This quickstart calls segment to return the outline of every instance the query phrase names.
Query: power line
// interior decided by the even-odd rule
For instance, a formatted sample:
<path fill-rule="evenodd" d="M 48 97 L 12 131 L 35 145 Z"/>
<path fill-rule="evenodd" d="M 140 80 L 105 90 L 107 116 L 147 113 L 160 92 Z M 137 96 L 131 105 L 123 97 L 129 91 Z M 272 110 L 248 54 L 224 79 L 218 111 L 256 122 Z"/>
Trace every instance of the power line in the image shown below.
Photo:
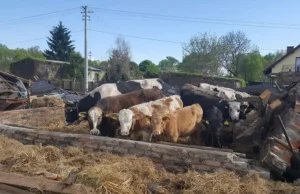
<path fill-rule="evenodd" d="M 89 29 L 90 31 L 102 33 L 107 34 L 122 36 L 127 37 L 133 38 L 146 40 L 153 41 L 164 42 L 168 43 L 181 44 L 186 44 L 186 42 L 173 41 L 167 40 L 158 39 L 152 38 L 143 37 L 132 35 L 118 33 L 112 32 L 103 31 L 99 30 Z M 261 50 L 281 50 L 279 49 L 258 49 Z"/>
<path fill-rule="evenodd" d="M 15 42 L 6 43 L 6 45 L 16 44 L 30 42 L 40 40 L 47 39 L 47 37 L 40 37 L 42 38 L 38 38 L 27 40 Z M 71 33 L 76 33 L 84 31 L 82 30 L 76 30 L 78 31 L 74 31 Z"/>
<path fill-rule="evenodd" d="M 32 18 L 36 18 L 38 17 L 50 15 L 60 13 L 68 12 L 73 11 L 77 9 L 77 10 L 80 8 L 73 8 L 69 9 L 63 10 L 58 11 L 50 12 L 42 14 L 35 15 L 23 17 L 10 20 L 6 21 L 0 21 L 0 24 L 3 24 L 16 21 L 24 20 Z"/>
<path fill-rule="evenodd" d="M 4 28 L 5 26 L 5 28 L 10 27 L 17 24 L 22 24 L 32 22 L 36 22 L 51 18 L 52 17 L 48 17 L 44 18 L 37 18 L 33 20 L 19 21 L 14 22 L 14 23 L 3 24 L 1 25 L 0 23 L 0 28 Z M 75 12 L 72 12 L 68 13 L 63 13 L 63 15 L 64 17 L 75 14 Z M 59 16 L 61 15 L 56 15 Z"/>
<path fill-rule="evenodd" d="M 183 44 L 185 42 L 179 42 L 167 40 L 163 40 L 159 39 L 151 38 L 142 37 L 133 35 L 126 35 L 118 33 L 104 31 L 98 30 L 88 29 L 91 31 L 103 33 L 107 34 L 118 35 L 126 37 L 128 37 L 147 40 L 153 41 L 164 42 L 179 44 Z"/>
<path fill-rule="evenodd" d="M 137 17 L 142 18 L 157 19 L 172 21 L 188 22 L 197 23 L 220 24 L 223 25 L 246 26 L 251 27 L 274 28 L 291 29 L 300 29 L 300 25 L 299 27 L 291 27 L 296 25 L 294 24 L 284 24 L 265 22 L 244 21 L 242 20 L 227 20 L 219 19 L 205 18 L 187 17 L 181 16 L 167 15 L 155 14 L 136 12 L 132 12 L 120 10 L 116 10 L 99 8 L 95 8 L 93 9 L 100 10 L 102 11 L 97 13 L 99 13 L 110 14 L 122 16 L 126 16 Z M 252 24 L 241 24 L 243 23 L 254 23 Z M 261 24 L 259 25 L 253 25 L 255 24 Z M 281 25 L 279 26 L 273 26 L 275 25 Z M 269 24 L 270 25 L 265 25 L 265 24 Z"/>

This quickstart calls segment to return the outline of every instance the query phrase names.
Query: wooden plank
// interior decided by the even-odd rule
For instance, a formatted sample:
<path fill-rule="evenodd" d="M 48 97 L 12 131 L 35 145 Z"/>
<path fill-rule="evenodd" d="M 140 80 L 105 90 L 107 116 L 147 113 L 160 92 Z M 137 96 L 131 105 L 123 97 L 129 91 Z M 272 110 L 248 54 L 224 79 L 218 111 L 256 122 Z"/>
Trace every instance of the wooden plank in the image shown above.
<path fill-rule="evenodd" d="M 267 89 L 262 93 L 260 94 L 259 98 L 263 100 L 265 100 L 269 98 L 271 94 L 271 91 Z"/>
<path fill-rule="evenodd" d="M 45 191 L 60 193 L 65 194 L 73 194 L 77 193 L 84 194 L 92 194 L 96 193 L 94 189 L 86 187 L 83 185 L 78 184 L 74 184 L 70 186 L 66 186 L 60 181 L 56 181 L 47 179 L 40 177 L 30 177 L 18 174 L 14 174 L 10 173 L 0 172 L 0 183 L 11 185 L 19 187 L 23 187 L 28 188 L 37 189 Z"/>
<path fill-rule="evenodd" d="M 271 103 L 269 107 L 270 109 L 274 110 L 281 105 L 282 102 L 278 99 L 277 99 Z"/>
<path fill-rule="evenodd" d="M 35 194 L 29 191 L 18 188 L 3 184 L 0 184 L 0 190 L 2 190 L 10 193 L 17 194 Z"/>

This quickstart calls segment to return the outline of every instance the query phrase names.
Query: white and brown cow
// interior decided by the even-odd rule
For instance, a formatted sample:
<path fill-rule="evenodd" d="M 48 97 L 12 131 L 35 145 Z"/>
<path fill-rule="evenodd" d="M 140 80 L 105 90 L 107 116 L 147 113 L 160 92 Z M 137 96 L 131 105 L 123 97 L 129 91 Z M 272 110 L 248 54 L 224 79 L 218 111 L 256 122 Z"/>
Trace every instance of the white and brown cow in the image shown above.
<path fill-rule="evenodd" d="M 65 112 L 66 122 L 70 124 L 74 122 L 79 119 L 78 114 L 82 112 L 88 112 L 89 109 L 96 105 L 96 104 L 100 99 L 111 96 L 114 96 L 131 92 L 143 89 L 149 89 L 154 87 L 155 86 L 162 90 L 166 85 L 161 79 L 157 78 L 151 78 L 153 79 L 132 80 L 124 82 L 113 83 L 109 83 L 103 84 L 89 92 L 86 96 L 73 104 L 72 104 L 65 108 Z"/>
<path fill-rule="evenodd" d="M 117 113 L 122 109 L 131 107 L 135 105 L 163 98 L 163 94 L 162 92 L 158 87 L 154 86 L 153 88 L 149 89 L 144 89 L 114 96 L 110 96 L 105 98 L 100 99 L 97 103 L 96 106 L 92 107 L 88 112 L 88 119 L 90 126 L 90 133 L 94 135 L 98 135 L 101 133 L 98 129 L 101 124 L 102 120 L 102 114 L 107 112 L 112 113 Z"/>
<path fill-rule="evenodd" d="M 174 111 L 183 107 L 183 103 L 179 95 L 174 95 L 167 97 L 157 100 L 145 103 L 140 104 L 133 106 L 128 109 L 124 109 L 119 112 L 119 116 L 118 116 L 120 123 L 120 134 L 123 136 L 128 136 L 130 133 L 130 131 L 134 125 L 136 121 L 136 116 L 141 114 L 145 116 L 151 117 L 154 112 L 159 110 L 165 108 L 170 112 L 174 112 Z"/>

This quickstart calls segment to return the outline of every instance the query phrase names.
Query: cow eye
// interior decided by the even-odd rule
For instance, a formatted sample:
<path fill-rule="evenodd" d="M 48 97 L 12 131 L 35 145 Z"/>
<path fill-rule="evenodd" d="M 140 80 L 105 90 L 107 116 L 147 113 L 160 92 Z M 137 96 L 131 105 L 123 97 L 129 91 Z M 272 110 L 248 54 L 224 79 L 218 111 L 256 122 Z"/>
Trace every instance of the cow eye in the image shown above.
<path fill-rule="evenodd" d="M 237 112 L 240 112 L 240 110 L 237 110 Z"/>

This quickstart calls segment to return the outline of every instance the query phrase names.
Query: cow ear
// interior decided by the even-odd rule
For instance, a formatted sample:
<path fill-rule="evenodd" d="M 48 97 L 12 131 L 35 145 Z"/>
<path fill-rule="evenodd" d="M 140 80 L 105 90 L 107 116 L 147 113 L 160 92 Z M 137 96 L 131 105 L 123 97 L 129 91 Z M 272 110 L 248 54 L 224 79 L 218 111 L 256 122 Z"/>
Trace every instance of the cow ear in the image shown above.
<path fill-rule="evenodd" d="M 106 112 L 105 117 L 110 118 L 114 120 L 118 120 L 118 113 L 107 113 Z"/>

